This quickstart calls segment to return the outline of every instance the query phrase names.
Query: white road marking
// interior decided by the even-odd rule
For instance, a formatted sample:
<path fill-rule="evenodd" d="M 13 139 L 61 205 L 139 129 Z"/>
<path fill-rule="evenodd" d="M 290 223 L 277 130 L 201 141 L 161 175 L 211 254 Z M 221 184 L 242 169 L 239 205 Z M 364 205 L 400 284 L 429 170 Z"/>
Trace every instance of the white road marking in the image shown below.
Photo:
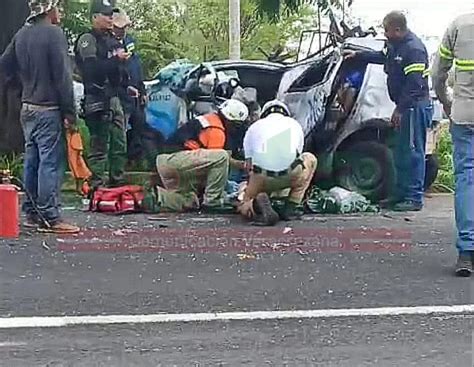
<path fill-rule="evenodd" d="M 25 346 L 28 344 L 24 342 L 0 342 L 0 348 L 10 347 Z"/>
<path fill-rule="evenodd" d="M 114 315 L 80 316 L 20 317 L 0 318 L 0 329 L 64 327 L 78 325 L 96 325 L 129 324 L 177 323 L 183 322 L 187 323 L 221 321 L 241 321 L 266 320 L 335 318 L 348 317 L 372 317 L 406 315 L 435 315 L 474 314 L 474 304 L 468 305 L 434 306 L 391 307 L 348 309 L 332 309 L 312 310 L 278 311 L 234 312 L 210 313 L 159 314 L 141 315 Z"/>

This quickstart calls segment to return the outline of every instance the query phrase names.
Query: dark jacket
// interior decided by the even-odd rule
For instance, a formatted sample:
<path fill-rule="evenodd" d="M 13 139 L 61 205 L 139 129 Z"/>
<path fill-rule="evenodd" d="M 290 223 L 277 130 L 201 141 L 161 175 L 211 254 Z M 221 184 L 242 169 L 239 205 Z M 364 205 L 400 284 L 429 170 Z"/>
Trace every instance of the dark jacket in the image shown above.
<path fill-rule="evenodd" d="M 68 47 L 66 37 L 60 28 L 43 21 L 26 25 L 18 31 L 0 59 L 0 68 L 7 76 L 18 75 L 22 84 L 22 102 L 41 106 L 58 107 L 64 116 L 71 118 L 75 117 L 75 106 L 71 65 L 68 55 Z"/>
<path fill-rule="evenodd" d="M 136 47 L 134 38 L 127 34 L 124 40 L 125 49 L 133 55 L 128 59 L 126 64 L 130 80 L 130 85 L 138 89 L 141 93 L 145 93 L 144 79 L 144 75 L 142 66 L 142 62 L 135 48 Z"/>
<path fill-rule="evenodd" d="M 422 41 L 413 33 L 410 30 L 402 41 L 398 42 L 387 42 L 386 46 L 383 51 L 377 52 L 361 52 L 357 58 L 370 63 L 383 64 L 388 77 L 387 81 L 390 98 L 397 106 L 400 111 L 413 107 L 416 102 L 429 100 L 429 87 L 428 80 L 429 60 L 426 48 Z"/>
<path fill-rule="evenodd" d="M 108 97 L 118 96 L 125 75 L 124 64 L 114 53 L 123 46 L 109 33 L 104 33 L 93 30 L 84 34 L 79 37 L 75 46 L 76 62 L 84 83 L 85 95 L 104 95 Z"/>
<path fill-rule="evenodd" d="M 120 97 L 123 106 L 126 113 L 133 113 L 136 107 L 136 98 L 128 96 L 127 87 L 130 86 L 137 88 L 141 96 L 146 94 L 144 82 L 144 77 L 141 60 L 135 49 L 135 40 L 131 36 L 127 34 L 124 39 L 122 45 L 126 51 L 130 53 L 131 57 L 125 62 L 125 66 L 127 73 L 128 81 L 124 84 L 120 93 Z"/>

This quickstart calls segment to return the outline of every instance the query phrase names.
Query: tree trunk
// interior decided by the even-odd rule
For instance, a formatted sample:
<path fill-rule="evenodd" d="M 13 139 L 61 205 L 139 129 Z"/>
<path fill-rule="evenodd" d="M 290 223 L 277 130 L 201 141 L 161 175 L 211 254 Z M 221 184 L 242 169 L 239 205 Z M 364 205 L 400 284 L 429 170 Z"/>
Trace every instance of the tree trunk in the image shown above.
<path fill-rule="evenodd" d="M 11 152 L 21 152 L 23 149 L 23 136 L 19 120 L 21 88 L 18 81 L 11 82 L 7 85 L 6 80 L 6 76 L 0 73 L 0 153 Z M 2 0 L 2 10 L 0 13 L 0 55 L 5 50 L 12 38 L 19 28 L 23 25 L 28 14 L 28 0 Z"/>
<path fill-rule="evenodd" d="M 240 17 L 240 0 L 229 0 L 229 59 L 234 60 L 239 60 L 241 56 L 241 50 Z"/>

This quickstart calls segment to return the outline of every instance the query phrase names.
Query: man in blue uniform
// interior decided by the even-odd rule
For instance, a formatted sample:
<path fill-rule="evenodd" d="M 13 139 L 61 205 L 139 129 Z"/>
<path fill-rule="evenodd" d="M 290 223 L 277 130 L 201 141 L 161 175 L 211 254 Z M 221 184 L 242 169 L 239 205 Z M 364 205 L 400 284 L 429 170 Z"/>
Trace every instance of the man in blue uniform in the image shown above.
<path fill-rule="evenodd" d="M 127 125 L 128 158 L 132 160 L 137 159 L 142 155 L 142 146 L 141 137 L 143 132 L 145 121 L 145 112 L 144 110 L 147 99 L 144 81 L 144 74 L 140 57 L 136 51 L 134 38 L 126 31 L 131 24 L 131 20 L 122 9 L 114 13 L 113 22 L 113 32 L 118 41 L 121 43 L 130 56 L 126 63 L 126 69 L 128 76 L 128 82 L 121 91 L 120 95 L 120 99 L 123 106 Z M 132 93 L 129 92 L 132 88 Z"/>
<path fill-rule="evenodd" d="M 385 35 L 388 41 L 383 51 L 377 52 L 348 52 L 345 58 L 352 58 L 369 63 L 383 64 L 388 77 L 387 81 L 389 94 L 396 107 L 392 116 L 392 124 L 397 130 L 397 143 L 394 155 L 397 176 L 396 189 L 388 203 L 395 211 L 418 211 L 422 209 L 424 189 L 426 130 L 431 126 L 432 116 L 432 106 L 429 95 L 428 74 L 429 63 L 427 50 L 422 41 L 412 32 L 408 29 L 406 17 L 400 12 L 393 11 L 384 18 Z"/>

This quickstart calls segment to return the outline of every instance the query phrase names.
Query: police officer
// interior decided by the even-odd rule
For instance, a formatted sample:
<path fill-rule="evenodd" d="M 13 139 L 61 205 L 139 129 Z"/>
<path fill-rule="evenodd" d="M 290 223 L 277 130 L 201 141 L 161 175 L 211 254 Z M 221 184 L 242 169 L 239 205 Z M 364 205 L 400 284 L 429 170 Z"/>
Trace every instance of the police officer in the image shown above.
<path fill-rule="evenodd" d="M 118 96 L 125 74 L 124 65 L 129 56 L 112 34 L 114 6 L 109 0 L 92 0 L 91 6 L 92 30 L 81 35 L 76 42 L 75 51 L 77 65 L 83 79 L 85 95 L 84 106 L 85 120 L 90 132 L 91 140 L 90 152 L 88 158 L 88 162 L 93 174 L 92 185 L 96 187 L 105 184 L 104 175 L 108 162 L 109 176 L 109 186 L 121 186 L 124 181 L 124 170 L 127 158 L 126 128 L 123 109 Z"/>
<path fill-rule="evenodd" d="M 392 125 L 397 128 L 397 144 L 394 157 L 397 174 L 396 190 L 388 204 L 394 211 L 419 211 L 423 208 L 425 162 L 426 129 L 431 126 L 432 116 L 432 107 L 429 95 L 428 76 L 429 61 L 426 48 L 421 40 L 412 32 L 408 29 L 406 17 L 400 12 L 393 11 L 384 18 L 385 35 L 388 41 L 384 50 L 380 52 L 346 52 L 346 58 L 352 58 L 369 63 L 384 64 L 388 78 L 387 83 L 390 97 L 396 106 L 392 116 Z"/>

